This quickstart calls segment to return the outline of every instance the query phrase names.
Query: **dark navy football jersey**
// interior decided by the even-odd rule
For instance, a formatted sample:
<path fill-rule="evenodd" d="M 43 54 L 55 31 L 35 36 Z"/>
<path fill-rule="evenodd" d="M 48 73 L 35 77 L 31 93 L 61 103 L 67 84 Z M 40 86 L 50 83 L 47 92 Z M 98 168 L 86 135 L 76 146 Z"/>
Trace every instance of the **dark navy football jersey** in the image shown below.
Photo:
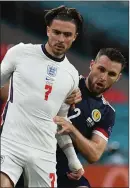
<path fill-rule="evenodd" d="M 103 96 L 99 97 L 94 96 L 87 88 L 85 82 L 85 78 L 82 77 L 79 82 L 79 87 L 81 91 L 82 95 L 82 101 L 80 102 L 75 105 L 75 109 L 71 109 L 70 107 L 69 111 L 68 116 L 71 121 L 73 124 L 86 138 L 91 139 L 93 133 L 98 135 L 105 139 L 107 141 L 111 134 L 113 125 L 114 125 L 115 119 L 115 111 L 111 105 L 107 102 Z M 68 172 L 67 160 L 64 154 L 60 148 L 58 146 L 57 153 L 57 171 L 58 175 L 65 174 L 67 170 Z M 78 151 L 75 147 L 75 149 L 78 154 Z"/>
<path fill-rule="evenodd" d="M 91 137 L 93 133 L 97 134 L 102 137 L 107 141 L 111 134 L 113 125 L 114 125 L 115 119 L 115 111 L 113 107 L 107 102 L 103 96 L 99 97 L 94 96 L 87 88 L 85 82 L 85 78 L 81 78 L 79 82 L 79 87 L 81 91 L 82 95 L 82 101 L 79 103 L 75 105 L 75 109 L 73 110 L 70 108 L 68 116 L 71 121 L 80 132 L 87 138 L 91 138 Z"/>

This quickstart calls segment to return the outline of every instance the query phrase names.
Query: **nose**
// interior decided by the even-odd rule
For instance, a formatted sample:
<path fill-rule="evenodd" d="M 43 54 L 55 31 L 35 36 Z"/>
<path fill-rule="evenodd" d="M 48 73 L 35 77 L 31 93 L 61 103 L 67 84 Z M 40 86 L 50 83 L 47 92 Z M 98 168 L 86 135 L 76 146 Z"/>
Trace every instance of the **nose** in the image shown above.
<path fill-rule="evenodd" d="M 59 43 L 60 42 L 64 42 L 65 38 L 63 34 L 60 34 L 58 38 Z"/>
<path fill-rule="evenodd" d="M 104 81 L 108 80 L 107 79 L 108 74 L 109 73 L 105 72 L 101 74 L 101 79 Z"/>

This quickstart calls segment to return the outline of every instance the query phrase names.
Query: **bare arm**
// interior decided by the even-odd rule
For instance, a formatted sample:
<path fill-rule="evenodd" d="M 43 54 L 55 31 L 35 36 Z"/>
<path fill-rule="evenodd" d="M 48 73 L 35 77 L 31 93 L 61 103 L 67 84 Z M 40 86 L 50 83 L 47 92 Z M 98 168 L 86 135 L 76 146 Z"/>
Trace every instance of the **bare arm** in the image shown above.
<path fill-rule="evenodd" d="M 3 101 L 1 102 L 6 102 L 8 98 L 9 86 L 9 82 L 7 83 L 1 88 L 0 89 L 0 94 L 1 92 L 0 99 Z"/>
<path fill-rule="evenodd" d="M 94 134 L 93 135 L 90 141 L 89 139 L 88 139 L 83 136 L 71 123 L 65 120 L 65 119 L 58 116 L 55 119 L 55 121 L 57 124 L 62 126 L 62 130 L 58 132 L 60 134 L 64 132 L 66 132 L 70 133 L 71 137 L 73 141 L 77 147 L 78 150 L 82 153 L 89 163 L 92 163 L 98 161 L 103 153 L 106 147 L 107 143 L 107 141 L 98 135 Z"/>
<path fill-rule="evenodd" d="M 107 141 L 98 135 L 97 134 L 93 134 L 92 138 L 90 139 L 92 140 L 90 140 L 86 138 L 73 126 L 73 132 L 69 135 L 71 135 L 72 139 L 76 145 L 78 149 L 85 157 L 89 163 L 92 163 L 98 161 L 103 153 L 106 147 L 107 143 Z"/>

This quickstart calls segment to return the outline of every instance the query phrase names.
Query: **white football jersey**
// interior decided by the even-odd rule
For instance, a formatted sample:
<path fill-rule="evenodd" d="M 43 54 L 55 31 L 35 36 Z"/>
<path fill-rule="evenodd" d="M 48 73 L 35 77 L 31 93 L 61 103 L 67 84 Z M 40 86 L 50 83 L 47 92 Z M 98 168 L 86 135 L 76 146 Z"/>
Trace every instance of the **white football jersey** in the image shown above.
<path fill-rule="evenodd" d="M 56 143 L 55 134 L 57 130 L 57 125 L 53 122 L 53 118 L 59 113 L 63 116 L 67 116 L 68 106 L 63 103 L 68 95 L 75 89 L 78 88 L 79 79 L 78 72 L 72 64 L 68 60 L 66 56 L 61 59 L 55 58 L 48 54 L 43 45 L 25 44 L 21 43 L 8 50 L 7 54 L 5 56 L 1 65 L 1 84 L 3 85 L 11 78 L 10 90 L 8 104 L 8 109 L 6 115 L 5 121 L 3 126 L 2 137 L 27 145 L 31 147 L 35 147 L 41 149 L 45 151 L 54 153 L 56 150 Z"/>

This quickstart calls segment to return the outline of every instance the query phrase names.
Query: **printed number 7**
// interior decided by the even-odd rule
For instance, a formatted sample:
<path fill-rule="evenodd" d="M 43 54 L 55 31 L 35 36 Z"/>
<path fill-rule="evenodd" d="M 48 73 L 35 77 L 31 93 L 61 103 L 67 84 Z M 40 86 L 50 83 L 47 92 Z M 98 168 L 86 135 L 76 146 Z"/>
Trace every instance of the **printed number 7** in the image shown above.
<path fill-rule="evenodd" d="M 47 102 L 48 98 L 48 97 L 52 90 L 52 86 L 51 85 L 47 85 L 46 83 L 45 87 L 46 93 L 45 91 L 45 96 L 44 100 L 46 100 Z"/>
<path fill-rule="evenodd" d="M 49 177 L 51 180 L 51 188 L 54 188 L 55 177 L 55 173 L 51 173 L 50 172 Z"/>

